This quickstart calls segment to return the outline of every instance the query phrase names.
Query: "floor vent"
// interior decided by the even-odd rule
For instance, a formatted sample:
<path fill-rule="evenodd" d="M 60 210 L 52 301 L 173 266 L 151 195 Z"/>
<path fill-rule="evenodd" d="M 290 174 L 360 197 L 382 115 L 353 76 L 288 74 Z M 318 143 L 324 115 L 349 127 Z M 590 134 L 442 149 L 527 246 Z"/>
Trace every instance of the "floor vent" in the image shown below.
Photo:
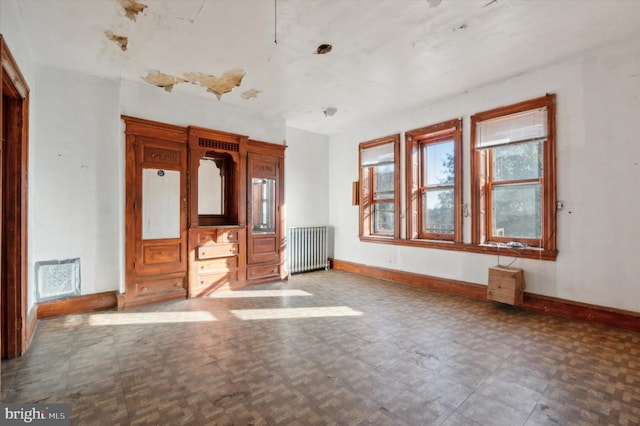
<path fill-rule="evenodd" d="M 75 259 L 44 261 L 36 262 L 35 266 L 36 274 L 37 300 L 39 302 L 69 296 L 80 295 L 80 258 Z"/>

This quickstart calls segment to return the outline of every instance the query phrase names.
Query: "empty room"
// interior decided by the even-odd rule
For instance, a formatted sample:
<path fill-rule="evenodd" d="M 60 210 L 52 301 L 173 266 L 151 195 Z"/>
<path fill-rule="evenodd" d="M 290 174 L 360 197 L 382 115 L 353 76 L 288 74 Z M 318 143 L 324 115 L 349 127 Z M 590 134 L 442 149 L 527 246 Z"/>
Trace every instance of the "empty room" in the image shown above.
<path fill-rule="evenodd" d="M 147 425 L 638 425 L 640 415 L 640 143 L 640 0 L 0 0 L 0 132 L 1 233 L 0 268 L 0 424 Z"/>

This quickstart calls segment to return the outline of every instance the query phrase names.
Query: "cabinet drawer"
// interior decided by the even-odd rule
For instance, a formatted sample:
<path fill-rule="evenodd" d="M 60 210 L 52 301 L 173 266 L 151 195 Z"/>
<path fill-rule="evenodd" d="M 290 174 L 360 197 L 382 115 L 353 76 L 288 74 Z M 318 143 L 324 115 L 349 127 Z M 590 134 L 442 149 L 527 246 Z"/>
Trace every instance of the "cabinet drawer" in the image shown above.
<path fill-rule="evenodd" d="M 238 261 L 237 256 L 228 256 L 230 257 L 225 257 L 208 260 L 199 261 L 197 264 L 198 273 L 200 274 L 213 272 L 216 271 L 221 272 L 225 272 L 237 269 L 238 265 Z"/>
<path fill-rule="evenodd" d="M 182 276 L 177 278 L 161 280 L 147 281 L 135 282 L 135 296 L 144 296 L 162 293 L 182 290 L 184 288 L 183 284 L 183 280 Z"/>
<path fill-rule="evenodd" d="M 229 256 L 237 254 L 239 250 L 238 248 L 238 244 L 230 243 L 221 243 L 223 244 L 218 244 L 198 247 L 198 259 L 210 259 L 212 258 Z"/>
<path fill-rule="evenodd" d="M 206 274 L 198 276 L 198 290 L 209 288 L 214 289 L 221 286 L 225 284 L 233 284 L 237 282 L 237 271 L 222 273 L 214 274 Z"/>
<path fill-rule="evenodd" d="M 216 240 L 220 243 L 227 242 L 231 242 L 233 243 L 238 242 L 238 230 L 236 229 L 228 229 L 224 230 L 219 230 L 218 236 L 218 240 Z"/>
<path fill-rule="evenodd" d="M 202 231 L 198 232 L 198 245 L 204 245 L 214 243 L 218 242 L 217 241 L 217 231 L 218 230 L 214 229 L 212 230 Z"/>
<path fill-rule="evenodd" d="M 275 277 L 279 276 L 279 264 L 273 265 L 268 265 L 249 267 L 247 269 L 247 276 L 248 280 L 258 279 L 270 277 Z"/>
<path fill-rule="evenodd" d="M 213 229 L 202 231 L 198 233 L 198 246 L 220 243 L 234 243 L 238 242 L 239 237 L 239 233 L 238 229 L 226 229 Z"/>

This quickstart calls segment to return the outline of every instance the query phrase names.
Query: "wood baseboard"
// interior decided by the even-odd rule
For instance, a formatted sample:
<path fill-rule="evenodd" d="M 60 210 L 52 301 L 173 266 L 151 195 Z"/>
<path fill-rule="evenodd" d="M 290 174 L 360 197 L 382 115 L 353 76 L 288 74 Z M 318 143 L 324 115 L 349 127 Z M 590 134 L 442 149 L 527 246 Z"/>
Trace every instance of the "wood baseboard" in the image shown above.
<path fill-rule="evenodd" d="M 35 305 L 29 312 L 27 318 L 26 330 L 26 334 L 22 350 L 22 355 L 26 352 L 32 341 L 35 331 L 37 324 L 37 308 Z"/>
<path fill-rule="evenodd" d="M 523 304 L 519 307 L 528 309 L 613 327 L 632 331 L 640 332 L 640 313 L 587 304 L 579 302 L 534 294 L 525 292 Z M 488 301 L 486 294 L 487 287 L 483 285 L 396 270 L 332 259 L 331 264 L 334 269 L 341 270 L 371 277 L 400 283 L 445 292 L 452 294 Z"/>
<path fill-rule="evenodd" d="M 116 291 L 105 292 L 44 302 L 38 305 L 37 310 L 37 319 L 41 319 L 73 314 L 113 309 L 117 307 Z"/>

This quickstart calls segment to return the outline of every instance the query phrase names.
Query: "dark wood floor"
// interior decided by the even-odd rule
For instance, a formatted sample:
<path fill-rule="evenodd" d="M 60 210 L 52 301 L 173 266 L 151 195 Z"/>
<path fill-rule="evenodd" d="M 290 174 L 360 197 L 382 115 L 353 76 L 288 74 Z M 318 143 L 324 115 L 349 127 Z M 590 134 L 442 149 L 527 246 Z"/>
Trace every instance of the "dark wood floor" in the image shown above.
<path fill-rule="evenodd" d="M 63 402 L 71 404 L 71 424 L 252 425 L 565 425 L 595 424 L 627 425 L 640 424 L 640 334 L 362 277 L 337 270 L 295 275 L 287 282 L 261 286 L 212 298 L 191 299 L 125 311 L 85 314 L 40 321 L 30 350 L 21 358 L 2 362 L 2 398 L 4 402 Z"/>

